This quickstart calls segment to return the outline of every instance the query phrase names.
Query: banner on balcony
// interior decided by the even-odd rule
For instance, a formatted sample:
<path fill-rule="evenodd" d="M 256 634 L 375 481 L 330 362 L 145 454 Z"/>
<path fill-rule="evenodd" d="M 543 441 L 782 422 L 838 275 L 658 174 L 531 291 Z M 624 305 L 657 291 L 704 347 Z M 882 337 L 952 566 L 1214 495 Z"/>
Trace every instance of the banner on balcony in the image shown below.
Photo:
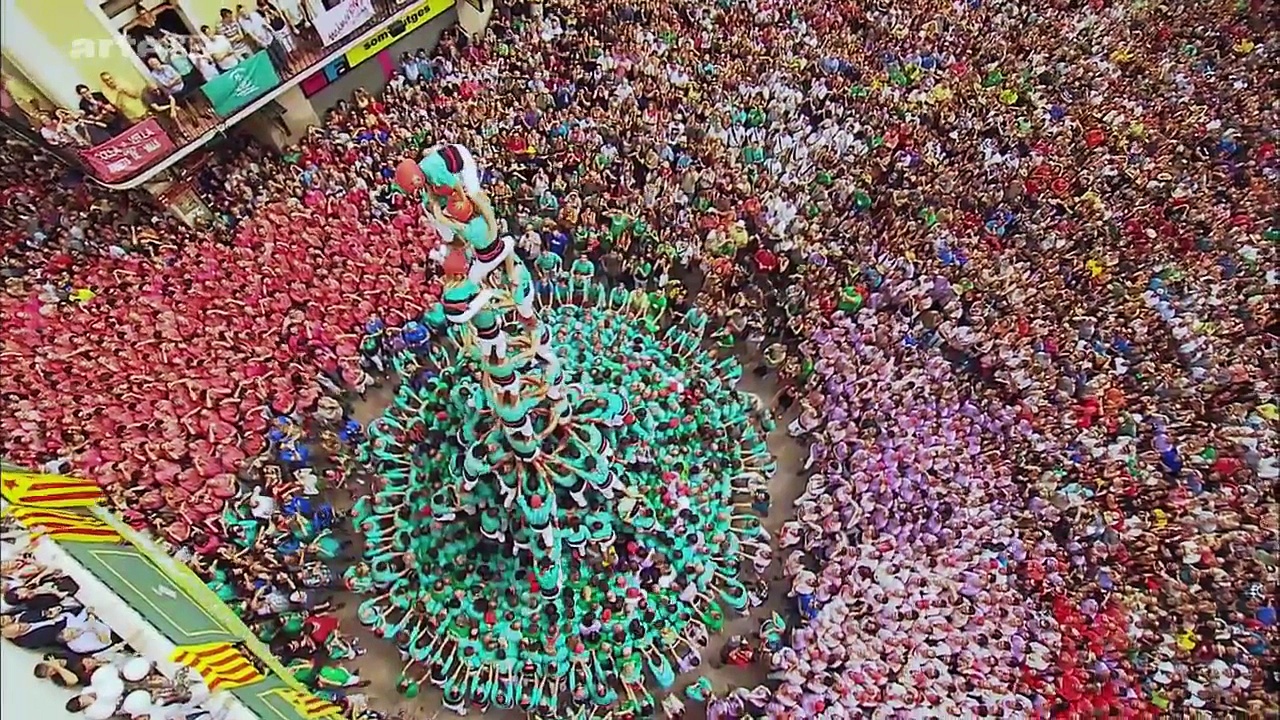
<path fill-rule="evenodd" d="M 374 11 L 372 0 L 343 0 L 335 6 L 317 15 L 314 24 L 321 37 L 326 45 L 335 43 L 359 28 L 374 17 Z"/>
<path fill-rule="evenodd" d="M 417 29 L 455 5 L 455 0 L 423 0 L 409 9 L 380 31 L 369 36 L 364 41 L 347 52 L 346 56 L 349 67 L 353 68 L 382 51 L 404 35 Z"/>
<path fill-rule="evenodd" d="M 155 118 L 148 118 L 107 141 L 80 153 L 98 179 L 109 182 L 131 177 L 173 151 L 176 146 Z"/>
<path fill-rule="evenodd" d="M 226 118 L 279 84 L 280 80 L 267 52 L 263 50 L 205 83 L 202 89 L 217 115 Z"/>

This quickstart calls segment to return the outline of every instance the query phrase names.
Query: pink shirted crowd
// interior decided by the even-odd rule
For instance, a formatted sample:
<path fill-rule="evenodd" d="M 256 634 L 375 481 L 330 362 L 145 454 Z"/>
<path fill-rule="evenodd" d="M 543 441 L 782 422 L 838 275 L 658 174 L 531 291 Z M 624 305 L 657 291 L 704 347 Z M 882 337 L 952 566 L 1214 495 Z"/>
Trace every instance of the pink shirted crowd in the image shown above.
<path fill-rule="evenodd" d="M 393 184 L 396 163 L 442 141 L 464 144 L 480 161 L 505 234 L 519 237 L 522 254 L 587 255 L 612 279 L 688 297 L 716 321 L 723 341 L 762 350 L 795 436 L 809 445 L 808 486 L 777 540 L 797 617 L 787 642 L 769 656 L 768 702 L 749 708 L 719 687 L 713 715 L 818 718 L 1273 716 L 1280 711 L 1280 635 L 1276 615 L 1280 512 L 1277 502 L 1278 208 L 1277 16 L 1265 3 L 1215 1 L 1194 5 L 1096 1 L 829 3 L 804 8 L 774 0 L 560 0 L 530 6 L 501 3 L 483 38 L 447 38 L 432 57 L 408 55 L 386 89 L 345 100 L 280 157 L 248 144 L 209 163 L 200 182 L 219 222 L 185 231 L 141 200 L 63 186 L 27 148 L 5 145 L 3 212 L 3 453 L 8 460 L 91 476 L 139 526 L 225 531 L 213 518 L 249 492 L 241 468 L 268 450 L 274 417 L 306 418 L 368 389 L 358 333 L 373 316 L 394 327 L 421 314 L 441 292 L 426 258 L 435 240 L 419 206 Z"/>

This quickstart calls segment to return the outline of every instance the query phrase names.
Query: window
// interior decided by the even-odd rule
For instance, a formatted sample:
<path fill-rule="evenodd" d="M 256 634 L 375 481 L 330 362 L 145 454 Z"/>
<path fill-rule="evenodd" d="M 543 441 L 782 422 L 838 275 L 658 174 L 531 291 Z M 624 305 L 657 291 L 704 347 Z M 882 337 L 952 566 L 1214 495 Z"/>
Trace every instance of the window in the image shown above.
<path fill-rule="evenodd" d="M 100 7 L 114 29 L 122 34 L 140 61 L 145 62 L 147 56 L 154 54 L 153 47 L 167 34 L 186 36 L 196 35 L 196 28 L 174 2 L 151 0 L 140 2 L 136 0 L 101 0 Z"/>

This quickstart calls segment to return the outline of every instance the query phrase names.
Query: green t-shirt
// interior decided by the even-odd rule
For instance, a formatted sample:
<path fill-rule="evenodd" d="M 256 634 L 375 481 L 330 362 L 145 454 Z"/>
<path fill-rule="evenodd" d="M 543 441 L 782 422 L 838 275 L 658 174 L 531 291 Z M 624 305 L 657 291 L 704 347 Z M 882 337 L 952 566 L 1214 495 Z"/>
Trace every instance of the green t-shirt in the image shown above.
<path fill-rule="evenodd" d="M 304 626 L 304 617 L 302 613 L 290 612 L 282 615 L 283 624 L 281 630 L 288 635 L 293 636 L 301 634 Z"/>
<path fill-rule="evenodd" d="M 296 663 L 288 668 L 293 674 L 296 680 L 309 686 L 316 680 L 316 672 L 313 666 L 309 663 Z"/>
<path fill-rule="evenodd" d="M 624 215 L 619 214 L 611 216 L 609 230 L 610 236 L 615 240 L 625 233 L 630 224 L 629 218 Z"/>
<path fill-rule="evenodd" d="M 343 686 L 351 680 L 351 673 L 346 669 L 340 666 L 330 665 L 325 665 L 319 671 L 319 677 L 332 686 Z"/>
<path fill-rule="evenodd" d="M 218 597 L 225 602 L 236 599 L 238 595 L 236 588 L 228 583 L 217 582 L 209 584 Z"/>

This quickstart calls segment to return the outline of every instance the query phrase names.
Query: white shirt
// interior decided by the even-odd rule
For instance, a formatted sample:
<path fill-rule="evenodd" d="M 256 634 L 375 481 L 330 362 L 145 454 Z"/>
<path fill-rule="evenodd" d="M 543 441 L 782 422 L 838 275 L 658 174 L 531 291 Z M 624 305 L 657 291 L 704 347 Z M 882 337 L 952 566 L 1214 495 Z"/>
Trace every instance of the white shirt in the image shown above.
<path fill-rule="evenodd" d="M 255 11 L 249 11 L 237 21 L 245 33 L 251 36 L 260 47 L 265 48 L 271 44 L 275 38 L 269 26 L 261 14 Z"/>
<path fill-rule="evenodd" d="M 66 624 L 67 629 L 77 631 L 77 636 L 65 642 L 68 649 L 78 654 L 89 655 L 96 653 L 112 645 L 111 636 L 111 629 L 99 619 L 86 613 L 70 618 Z"/>
<path fill-rule="evenodd" d="M 217 61 L 217 66 L 222 70 L 228 70 L 236 66 L 239 62 L 239 58 L 236 54 L 229 40 L 220 35 L 204 38 L 204 44 L 210 56 L 214 58 L 222 55 L 222 59 Z"/>
<path fill-rule="evenodd" d="M 205 81 L 210 80 L 218 76 L 220 72 L 218 67 L 209 55 L 202 53 L 189 55 L 191 61 L 197 69 Z"/>
<path fill-rule="evenodd" d="M 269 519 L 274 513 L 276 505 L 273 498 L 262 494 L 256 493 L 250 498 L 251 514 L 256 518 L 264 520 Z"/>

